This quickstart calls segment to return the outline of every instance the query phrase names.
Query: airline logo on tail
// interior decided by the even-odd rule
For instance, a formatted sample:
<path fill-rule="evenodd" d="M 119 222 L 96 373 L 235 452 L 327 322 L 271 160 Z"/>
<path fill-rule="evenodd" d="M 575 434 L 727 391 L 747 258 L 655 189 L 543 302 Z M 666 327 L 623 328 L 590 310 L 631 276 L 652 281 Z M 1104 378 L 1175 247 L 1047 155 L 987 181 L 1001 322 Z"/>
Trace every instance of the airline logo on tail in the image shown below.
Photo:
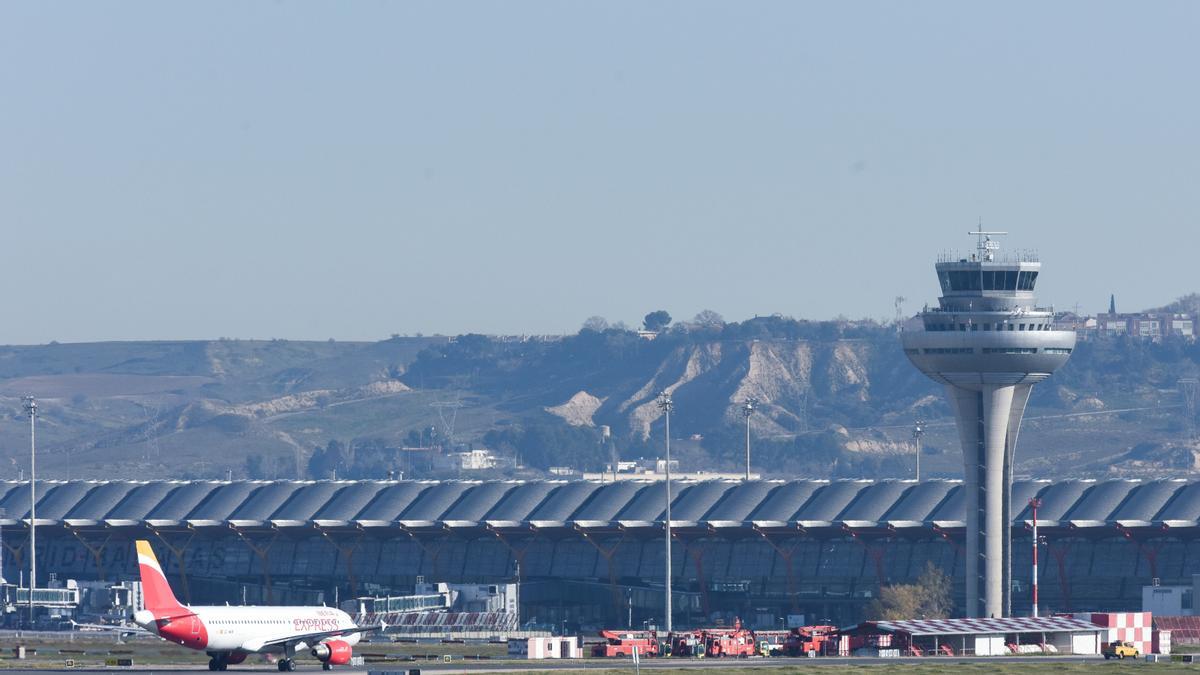
<path fill-rule="evenodd" d="M 145 609 L 134 613 L 134 622 L 166 639 L 194 649 L 203 649 L 208 643 L 207 628 L 199 616 L 181 604 L 176 598 L 148 541 L 138 540 L 136 544 L 140 576 L 142 581 Z"/>
<path fill-rule="evenodd" d="M 138 540 L 136 544 L 140 576 L 141 578 L 146 609 L 150 611 L 158 618 L 191 613 L 176 598 L 148 541 Z"/>

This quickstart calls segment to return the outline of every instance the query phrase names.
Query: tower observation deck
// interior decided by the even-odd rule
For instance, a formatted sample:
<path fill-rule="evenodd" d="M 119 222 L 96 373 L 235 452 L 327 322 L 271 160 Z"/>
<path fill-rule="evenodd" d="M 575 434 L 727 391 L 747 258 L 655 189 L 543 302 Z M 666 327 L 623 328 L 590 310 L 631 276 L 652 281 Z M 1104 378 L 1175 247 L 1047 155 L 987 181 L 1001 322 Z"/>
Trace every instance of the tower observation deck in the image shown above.
<path fill-rule="evenodd" d="M 1036 307 L 1034 290 L 1042 264 L 1031 253 L 1001 255 L 996 237 L 1006 232 L 970 232 L 978 238 L 977 251 L 965 257 L 945 256 L 935 264 L 942 292 L 938 308 L 926 308 L 920 315 L 923 330 L 907 330 L 900 335 L 907 358 L 926 375 L 944 385 L 956 422 L 963 453 L 966 506 L 966 604 L 968 616 L 1000 617 L 1010 615 L 1010 543 L 1012 467 L 1018 432 L 1032 386 L 1048 377 L 1068 360 L 1076 342 L 1074 330 L 1055 330 L 1052 309 Z"/>

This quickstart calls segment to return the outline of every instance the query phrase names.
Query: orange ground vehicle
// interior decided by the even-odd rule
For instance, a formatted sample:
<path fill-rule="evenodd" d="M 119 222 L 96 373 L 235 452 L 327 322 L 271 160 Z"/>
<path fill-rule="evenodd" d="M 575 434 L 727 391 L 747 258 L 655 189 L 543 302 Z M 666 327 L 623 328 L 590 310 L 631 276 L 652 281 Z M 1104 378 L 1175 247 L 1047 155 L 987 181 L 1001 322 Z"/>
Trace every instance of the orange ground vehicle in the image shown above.
<path fill-rule="evenodd" d="M 592 656 L 603 657 L 631 657 L 636 646 L 640 656 L 657 656 L 659 652 L 659 643 L 657 633 L 653 631 L 626 631 L 602 630 L 599 635 L 604 638 L 606 642 L 593 645 Z"/>
<path fill-rule="evenodd" d="M 818 655 L 824 654 L 826 644 L 832 644 L 836 637 L 837 627 L 828 625 L 819 625 L 815 626 L 805 626 L 791 629 L 791 633 L 785 642 L 783 651 L 786 656 L 806 656 L 810 651 Z"/>
<path fill-rule="evenodd" d="M 701 632 L 706 657 L 744 657 L 753 656 L 758 653 L 757 641 L 753 632 L 742 627 L 740 619 L 735 619 L 735 626 L 731 629 L 707 629 Z"/>
<path fill-rule="evenodd" d="M 704 631 L 700 630 L 691 630 L 689 631 L 676 631 L 671 634 L 670 639 L 671 649 L 669 655 L 683 657 L 697 656 L 703 652 L 704 639 L 703 638 Z"/>

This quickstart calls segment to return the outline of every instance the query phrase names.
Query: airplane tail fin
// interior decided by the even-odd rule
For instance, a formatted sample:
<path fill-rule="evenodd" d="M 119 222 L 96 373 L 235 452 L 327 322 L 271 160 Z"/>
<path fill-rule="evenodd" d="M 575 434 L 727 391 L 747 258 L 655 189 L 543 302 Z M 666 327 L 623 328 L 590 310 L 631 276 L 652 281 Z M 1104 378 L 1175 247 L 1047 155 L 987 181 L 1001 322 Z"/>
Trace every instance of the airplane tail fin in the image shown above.
<path fill-rule="evenodd" d="M 173 612 L 184 610 L 183 606 L 176 598 L 148 541 L 142 540 L 137 540 L 136 545 L 140 575 L 142 584 L 146 609 L 157 614 L 164 611 Z"/>

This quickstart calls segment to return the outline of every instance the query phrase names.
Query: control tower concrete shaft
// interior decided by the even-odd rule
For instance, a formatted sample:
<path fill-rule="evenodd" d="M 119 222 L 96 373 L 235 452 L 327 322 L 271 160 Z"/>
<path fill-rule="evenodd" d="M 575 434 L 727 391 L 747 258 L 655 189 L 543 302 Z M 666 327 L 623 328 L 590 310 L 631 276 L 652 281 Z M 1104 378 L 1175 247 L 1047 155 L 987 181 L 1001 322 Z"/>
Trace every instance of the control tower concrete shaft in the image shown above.
<path fill-rule="evenodd" d="M 965 257 L 945 256 L 935 264 L 942 292 L 937 308 L 926 308 L 920 315 L 921 329 L 903 331 L 901 338 L 906 357 L 927 376 L 944 385 L 955 417 L 963 452 L 966 507 L 966 608 L 968 616 L 1000 617 L 1011 613 L 1010 592 L 1011 494 L 1013 459 L 1020 424 L 1033 384 L 1045 379 L 1066 362 L 1075 346 L 1074 330 L 1055 330 L 1052 310 L 1035 307 L 1034 289 L 1042 265 L 1032 253 L 1002 255 L 993 237 L 1006 233 L 976 231 L 977 251 Z"/>

